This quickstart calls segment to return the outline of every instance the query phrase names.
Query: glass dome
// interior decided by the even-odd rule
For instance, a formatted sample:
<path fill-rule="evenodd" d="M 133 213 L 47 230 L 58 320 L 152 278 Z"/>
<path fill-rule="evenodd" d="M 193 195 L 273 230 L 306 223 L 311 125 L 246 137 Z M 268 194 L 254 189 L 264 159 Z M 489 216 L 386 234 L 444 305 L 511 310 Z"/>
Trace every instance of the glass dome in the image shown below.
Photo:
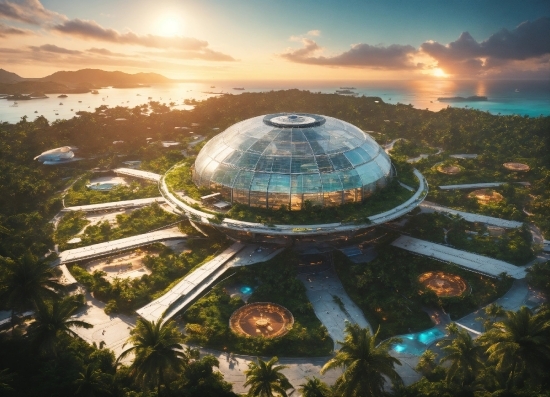
<path fill-rule="evenodd" d="M 209 141 L 202 149 L 197 157 L 192 177 L 197 186 L 206 187 L 220 193 L 225 200 L 260 207 L 276 209 L 283 205 L 293 210 L 300 210 L 307 200 L 322 206 L 335 206 L 350 202 L 358 202 L 369 196 L 378 188 L 384 187 L 391 176 L 391 162 L 387 154 L 370 136 L 351 124 L 332 117 L 301 113 L 297 114 L 280 113 L 251 118 L 235 124 Z"/>

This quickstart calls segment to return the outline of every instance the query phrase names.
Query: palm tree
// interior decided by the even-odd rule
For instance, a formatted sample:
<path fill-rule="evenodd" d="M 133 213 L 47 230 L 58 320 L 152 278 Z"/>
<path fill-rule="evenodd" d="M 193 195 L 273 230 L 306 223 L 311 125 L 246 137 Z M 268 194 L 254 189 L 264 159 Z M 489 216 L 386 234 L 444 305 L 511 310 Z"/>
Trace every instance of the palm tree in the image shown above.
<path fill-rule="evenodd" d="M 381 328 L 379 328 L 373 336 L 368 328 L 362 328 L 356 324 L 347 323 L 345 328 L 346 336 L 344 341 L 338 341 L 342 346 L 335 356 L 324 365 L 321 371 L 322 374 L 331 369 L 339 367 L 344 367 L 344 373 L 336 380 L 335 389 L 335 394 L 345 397 L 357 397 L 384 396 L 385 375 L 395 384 L 401 384 L 402 380 L 394 368 L 395 364 L 401 365 L 400 361 L 389 354 L 389 350 L 393 344 L 400 342 L 400 338 L 390 338 L 377 345 L 377 339 Z"/>
<path fill-rule="evenodd" d="M 474 380 L 476 375 L 483 367 L 483 348 L 475 343 L 468 332 L 463 329 L 457 329 L 453 339 L 448 339 L 438 343 L 438 346 L 445 345 L 442 349 L 444 354 L 440 362 L 450 362 L 451 364 L 448 369 L 446 379 L 448 384 L 454 380 L 458 380 L 461 385 L 470 385 Z"/>
<path fill-rule="evenodd" d="M 78 336 L 72 328 L 84 328 L 88 329 L 94 327 L 90 324 L 83 321 L 73 319 L 72 316 L 77 309 L 77 304 L 72 297 L 67 297 L 61 300 L 45 301 L 39 301 L 36 307 L 35 317 L 35 321 L 29 326 L 28 333 L 35 344 L 42 350 L 48 353 L 56 354 L 56 343 L 61 334 L 67 334 L 74 337 Z"/>
<path fill-rule="evenodd" d="M 305 384 L 299 385 L 301 386 L 299 390 L 303 397 L 328 397 L 332 396 L 332 391 L 328 385 L 323 382 L 318 378 L 314 376 L 313 378 L 306 378 L 307 382 Z"/>
<path fill-rule="evenodd" d="M 78 376 L 74 383 L 78 387 L 75 395 L 78 396 L 94 397 L 100 395 L 108 395 L 112 394 L 109 388 L 110 379 L 110 375 L 104 373 L 92 364 L 88 364 Z"/>
<path fill-rule="evenodd" d="M 431 350 L 427 348 L 422 354 L 415 369 L 416 371 L 421 373 L 425 376 L 433 372 L 437 365 L 436 360 L 437 354 Z"/>
<path fill-rule="evenodd" d="M 10 258 L 0 257 L 0 297 L 5 302 L 6 306 L 12 309 L 12 330 L 15 324 L 15 315 L 29 309 L 36 307 L 37 303 L 46 298 L 57 298 L 56 291 L 61 291 L 64 287 L 57 282 L 53 268 L 47 263 L 45 259 L 39 259 L 30 254 L 25 254 L 16 261 Z"/>
<path fill-rule="evenodd" d="M 258 397 L 271 397 L 275 396 L 274 392 L 283 397 L 287 397 L 286 390 L 293 388 L 285 375 L 280 372 L 280 371 L 288 367 L 283 365 L 275 365 L 278 361 L 278 357 L 273 357 L 267 362 L 260 359 L 256 360 L 259 362 L 250 362 L 248 366 L 249 369 L 245 371 L 246 379 L 244 387 L 251 386 L 248 395 Z"/>
<path fill-rule="evenodd" d="M 156 383 L 157 393 L 160 396 L 161 385 L 165 384 L 165 375 L 171 371 L 179 371 L 188 359 L 182 349 L 183 336 L 177 329 L 173 321 L 165 321 L 162 317 L 157 321 L 149 321 L 142 318 L 138 318 L 136 326 L 131 332 L 129 342 L 134 345 L 120 354 L 117 363 L 132 353 L 136 354 L 134 360 L 130 367 L 132 373 L 139 382 L 146 383 Z"/>
<path fill-rule="evenodd" d="M 496 322 L 490 330 L 479 338 L 485 348 L 490 361 L 496 362 L 496 370 L 501 373 L 508 373 L 506 388 L 511 389 L 519 374 L 520 378 L 526 375 L 532 376 L 536 379 L 542 379 L 547 375 L 546 370 L 550 365 L 550 319 L 547 312 L 542 311 L 535 315 L 527 307 L 523 306 L 517 312 L 511 311 L 505 311 L 506 319 L 500 322 Z"/>

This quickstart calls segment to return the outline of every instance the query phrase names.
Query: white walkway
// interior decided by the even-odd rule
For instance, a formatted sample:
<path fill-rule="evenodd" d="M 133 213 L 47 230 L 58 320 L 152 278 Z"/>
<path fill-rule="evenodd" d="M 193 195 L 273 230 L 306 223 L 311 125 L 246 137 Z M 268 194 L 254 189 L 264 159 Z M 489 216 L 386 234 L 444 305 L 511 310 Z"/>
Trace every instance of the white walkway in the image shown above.
<path fill-rule="evenodd" d="M 479 183 L 469 184 L 449 185 L 445 185 L 439 186 L 440 189 L 445 190 L 452 190 L 467 189 L 488 188 L 501 186 L 507 183 L 508 182 L 496 182 L 492 183 Z M 531 184 L 528 182 L 516 182 L 524 186 L 528 186 Z"/>
<path fill-rule="evenodd" d="M 459 215 L 467 221 L 470 222 L 480 222 L 485 224 L 507 228 L 519 228 L 524 224 L 521 222 L 513 221 L 482 215 L 476 214 L 455 210 L 447 207 L 441 206 L 431 202 L 424 201 L 420 205 L 421 209 L 425 212 L 443 212 L 452 214 Z"/>
<path fill-rule="evenodd" d="M 138 207 L 145 206 L 156 202 L 157 203 L 161 204 L 165 202 L 164 197 L 154 197 L 152 198 L 147 198 L 114 202 L 95 204 L 76 206 L 65 207 L 61 210 L 62 212 L 71 211 L 81 211 L 88 212 L 108 210 L 118 209 L 122 209 Z"/>
<path fill-rule="evenodd" d="M 157 182 L 161 179 L 161 175 L 154 173 L 146 171 L 139 170 L 128 168 L 118 168 L 113 170 L 115 173 L 136 178 L 145 179 L 150 181 Z"/>
<path fill-rule="evenodd" d="M 524 268 L 515 266 L 506 262 L 460 250 L 422 240 L 407 236 L 401 236 L 391 244 L 394 246 L 413 252 L 447 262 L 453 263 L 457 265 L 476 272 L 495 277 L 504 272 L 516 279 L 520 279 L 525 278 L 526 272 Z"/>
<path fill-rule="evenodd" d="M 246 246 L 240 243 L 235 243 L 211 260 L 189 274 L 182 280 L 162 296 L 136 311 L 141 316 L 147 320 L 152 321 L 157 321 L 164 313 L 166 321 L 190 303 L 214 281 L 218 278 L 225 269 L 223 265 L 231 259 L 238 252 Z M 184 298 L 182 301 L 174 305 L 180 298 Z"/>
<path fill-rule="evenodd" d="M 72 249 L 64 251 L 59 254 L 59 264 L 75 262 L 118 252 L 142 246 L 169 239 L 186 237 L 187 235 L 182 233 L 175 227 L 170 229 L 162 230 L 121 239 L 79 248 Z"/>

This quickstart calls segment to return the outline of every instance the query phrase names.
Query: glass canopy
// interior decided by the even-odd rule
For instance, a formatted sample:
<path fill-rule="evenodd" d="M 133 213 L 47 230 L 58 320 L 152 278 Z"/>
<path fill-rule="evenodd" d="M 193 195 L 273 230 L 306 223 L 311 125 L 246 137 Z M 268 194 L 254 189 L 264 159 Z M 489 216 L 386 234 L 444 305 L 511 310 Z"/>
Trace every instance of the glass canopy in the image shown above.
<path fill-rule="evenodd" d="M 283 205 L 293 210 L 300 210 L 306 200 L 321 206 L 334 206 L 350 202 L 358 202 L 369 196 L 378 188 L 385 186 L 391 175 L 391 162 L 387 154 L 370 136 L 351 124 L 335 118 L 310 114 L 291 114 L 282 113 L 256 117 L 239 122 L 213 138 L 201 150 L 196 160 L 193 176 L 195 184 L 220 192 L 224 199 L 257 207 L 279 208 Z"/>

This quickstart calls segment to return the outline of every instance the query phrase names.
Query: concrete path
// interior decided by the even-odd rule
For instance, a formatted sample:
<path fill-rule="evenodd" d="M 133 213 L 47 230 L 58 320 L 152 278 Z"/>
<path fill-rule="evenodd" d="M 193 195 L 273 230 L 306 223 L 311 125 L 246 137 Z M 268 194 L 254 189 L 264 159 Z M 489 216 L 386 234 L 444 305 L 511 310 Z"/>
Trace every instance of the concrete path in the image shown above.
<path fill-rule="evenodd" d="M 492 183 L 476 183 L 470 184 L 448 185 L 443 185 L 439 186 L 439 189 L 444 190 L 450 190 L 471 189 L 484 188 L 499 187 L 510 182 L 494 182 Z M 514 182 L 520 184 L 524 186 L 528 186 L 531 184 L 528 182 Z"/>
<path fill-rule="evenodd" d="M 81 211 L 88 212 L 109 210 L 118 209 L 124 210 L 123 209 L 139 207 L 149 205 L 155 202 L 161 204 L 165 202 L 164 197 L 155 197 L 149 198 L 130 200 L 126 200 L 122 201 L 87 205 L 75 206 L 66 207 L 61 210 L 62 212 L 75 211 Z"/>
<path fill-rule="evenodd" d="M 161 178 L 161 175 L 151 172 L 134 169 L 128 168 L 118 168 L 113 170 L 115 173 L 136 178 L 148 180 L 154 182 L 159 182 Z"/>
<path fill-rule="evenodd" d="M 524 268 L 513 265 L 503 261 L 452 248 L 450 247 L 403 235 L 392 242 L 393 246 L 400 248 L 422 255 L 435 258 L 443 261 L 453 263 L 469 270 L 494 277 L 498 277 L 501 273 L 505 272 L 512 277 L 516 279 L 521 279 L 525 277 L 526 273 Z"/>
<path fill-rule="evenodd" d="M 437 212 L 441 212 L 459 215 L 467 221 L 470 222 L 480 222 L 485 224 L 507 228 L 520 228 L 523 224 L 522 222 L 512 221 L 488 216 L 465 212 L 456 210 L 433 203 L 432 202 L 424 201 L 419 206 L 423 212 L 429 212 L 427 213 Z"/>
<path fill-rule="evenodd" d="M 170 239 L 186 237 L 186 235 L 180 232 L 178 228 L 170 228 L 172 229 L 161 230 L 153 232 L 111 241 L 92 245 L 84 247 L 67 250 L 59 253 L 59 264 L 76 262 L 78 261 L 115 253 L 135 248 Z"/>
<path fill-rule="evenodd" d="M 306 291 L 308 298 L 312 304 L 317 317 L 327 329 L 329 334 L 334 342 L 334 350 L 338 350 L 341 345 L 336 342 L 344 340 L 346 321 L 359 324 L 363 328 L 368 327 L 372 332 L 372 328 L 357 305 L 349 298 L 336 274 L 333 270 L 326 271 L 314 274 L 300 274 L 298 277 L 306 287 Z M 343 310 L 335 300 L 335 296 L 339 298 L 343 304 Z"/>

